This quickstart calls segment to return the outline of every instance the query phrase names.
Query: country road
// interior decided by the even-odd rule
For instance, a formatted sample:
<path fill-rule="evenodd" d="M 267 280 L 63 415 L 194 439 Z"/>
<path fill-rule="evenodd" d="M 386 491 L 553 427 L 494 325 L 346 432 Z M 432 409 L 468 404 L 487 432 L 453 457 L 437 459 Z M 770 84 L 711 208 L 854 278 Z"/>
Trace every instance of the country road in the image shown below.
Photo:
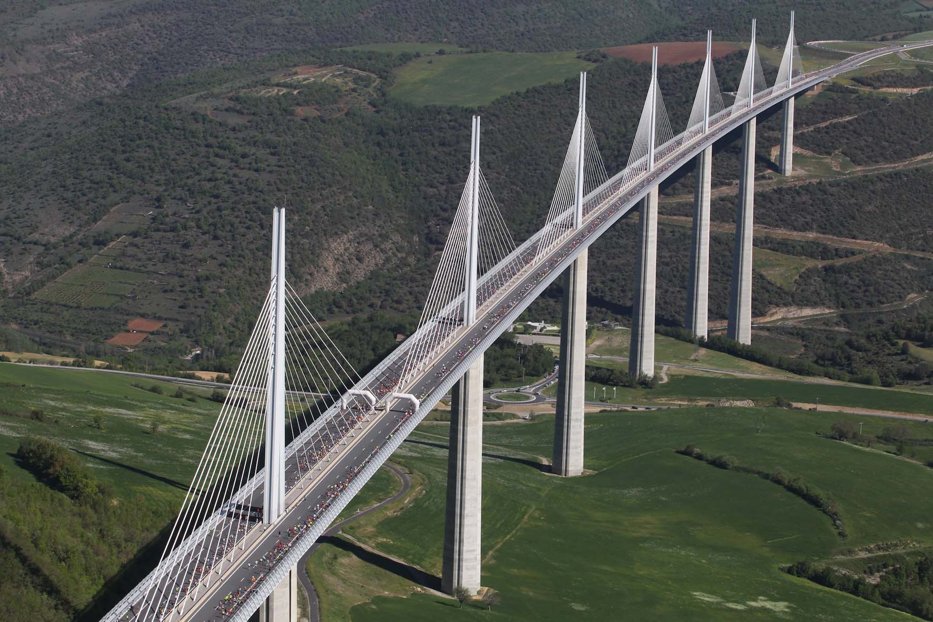
<path fill-rule="evenodd" d="M 387 462 L 384 467 L 394 475 L 400 484 L 400 489 L 393 495 L 375 504 L 358 511 L 351 516 L 334 524 L 323 534 L 321 538 L 337 536 L 344 527 L 360 518 L 403 498 L 411 489 L 411 477 L 397 465 Z M 320 538 L 307 552 L 301 559 L 298 565 L 299 573 L 299 580 L 306 594 L 309 607 L 309 622 L 320 622 L 320 603 L 315 589 L 307 572 L 307 562 L 320 545 Z"/>

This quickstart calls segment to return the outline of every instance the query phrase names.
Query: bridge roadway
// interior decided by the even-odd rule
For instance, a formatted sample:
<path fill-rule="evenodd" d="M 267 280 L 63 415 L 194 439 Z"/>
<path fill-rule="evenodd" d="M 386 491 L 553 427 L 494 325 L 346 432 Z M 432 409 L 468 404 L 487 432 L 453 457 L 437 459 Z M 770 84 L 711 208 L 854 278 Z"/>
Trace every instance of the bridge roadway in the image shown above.
<path fill-rule="evenodd" d="M 416 412 L 407 399 L 387 399 L 391 408 L 361 413 L 355 427 L 332 448 L 319 434 L 325 419 L 348 413 L 336 406 L 290 444 L 286 465 L 289 488 L 284 516 L 272 527 L 251 523 L 228 555 L 231 561 L 191 595 L 177 602 L 157 595 L 170 592 L 167 586 L 147 597 L 146 580 L 136 587 L 103 620 L 147 620 L 146 605 L 154 600 L 184 605 L 181 613 L 161 614 L 150 619 L 245 622 L 381 465 L 459 379 L 469 366 L 580 253 L 637 204 L 649 189 L 692 160 L 703 149 L 764 110 L 827 79 L 893 52 L 929 46 L 933 41 L 912 44 L 891 46 L 857 54 L 831 67 L 798 77 L 793 87 L 772 93 L 770 88 L 757 95 L 753 107 L 735 111 L 728 109 L 711 120 L 709 133 L 693 136 L 679 144 L 680 136 L 658 150 L 659 159 L 652 171 L 640 174 L 623 187 L 623 170 L 586 197 L 584 226 L 566 233 L 545 254 L 536 258 L 536 244 L 540 231 L 490 272 L 503 271 L 512 279 L 499 292 L 493 291 L 491 273 L 482 277 L 477 322 L 466 329 L 455 325 L 427 327 L 447 334 L 448 339 L 431 362 L 422 366 L 403 390 L 422 399 Z M 401 346 L 355 387 L 369 389 L 382 398 L 396 385 L 403 371 L 410 344 Z M 261 472 L 238 492 L 237 498 L 261 498 Z M 216 513 L 214 527 L 196 533 L 199 540 L 209 535 L 214 536 L 223 524 L 223 512 Z M 175 568 L 195 553 L 175 555 Z M 310 472 L 299 467 L 299 458 L 312 462 Z M 203 583 L 208 575 L 195 577 Z"/>

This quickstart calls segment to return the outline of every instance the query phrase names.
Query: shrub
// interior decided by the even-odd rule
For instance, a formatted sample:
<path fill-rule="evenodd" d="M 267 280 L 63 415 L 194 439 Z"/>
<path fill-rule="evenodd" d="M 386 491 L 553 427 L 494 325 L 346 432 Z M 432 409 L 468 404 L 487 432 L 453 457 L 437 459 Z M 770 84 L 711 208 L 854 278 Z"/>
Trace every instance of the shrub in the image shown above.
<path fill-rule="evenodd" d="M 91 502 L 103 495 L 105 490 L 88 471 L 87 467 L 65 448 L 47 439 L 29 437 L 22 440 L 16 453 L 17 458 L 23 466 L 37 477 L 74 500 L 84 502 Z"/>
<path fill-rule="evenodd" d="M 857 429 L 854 423 L 849 421 L 837 421 L 837 422 L 832 423 L 830 437 L 836 440 L 848 441 L 857 437 L 858 433 Z"/>
<path fill-rule="evenodd" d="M 722 455 L 714 458 L 709 463 L 719 468 L 727 470 L 731 470 L 735 468 L 737 464 L 737 461 L 734 457 L 726 455 Z"/>

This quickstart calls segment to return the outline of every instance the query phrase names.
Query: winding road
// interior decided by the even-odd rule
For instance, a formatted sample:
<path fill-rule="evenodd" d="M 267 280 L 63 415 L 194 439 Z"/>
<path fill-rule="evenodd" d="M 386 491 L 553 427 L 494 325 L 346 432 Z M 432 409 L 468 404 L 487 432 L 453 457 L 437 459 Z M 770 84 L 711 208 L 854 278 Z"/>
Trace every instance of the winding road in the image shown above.
<path fill-rule="evenodd" d="M 405 497 L 411 489 L 411 479 L 409 474 L 393 463 L 386 462 L 383 466 L 397 479 L 400 484 L 399 490 L 389 497 L 373 505 L 359 510 L 351 516 L 332 525 L 328 530 L 324 532 L 323 537 L 333 537 L 339 534 L 343 528 L 362 517 L 385 507 Z M 309 622 L 320 622 L 320 602 L 316 591 L 307 571 L 307 564 L 311 556 L 318 548 L 321 542 L 319 538 L 299 561 L 299 580 L 306 594 L 309 607 Z"/>

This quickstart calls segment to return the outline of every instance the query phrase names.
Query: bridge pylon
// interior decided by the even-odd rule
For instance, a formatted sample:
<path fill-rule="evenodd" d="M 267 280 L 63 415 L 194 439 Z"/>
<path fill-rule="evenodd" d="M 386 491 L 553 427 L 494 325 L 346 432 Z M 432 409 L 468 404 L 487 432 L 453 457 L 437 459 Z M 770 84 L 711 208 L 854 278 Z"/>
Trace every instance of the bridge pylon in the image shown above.
<path fill-rule="evenodd" d="M 629 374 L 635 377 L 653 377 L 655 362 L 655 318 L 658 196 L 658 188 L 655 184 L 647 192 L 639 205 L 640 219 L 639 241 L 640 249 L 637 265 L 636 290 L 634 294 L 631 337 L 629 357 Z M 652 52 L 652 62 L 651 81 L 639 128 L 647 127 L 646 167 L 649 172 L 654 169 L 655 163 L 659 121 L 666 118 L 661 101 L 657 77 L 658 51 L 656 46 Z"/>
<path fill-rule="evenodd" d="M 751 343 L 753 232 L 755 153 L 757 118 L 753 117 L 743 124 L 743 146 L 737 208 L 732 278 L 730 291 L 727 330 L 727 337 L 746 345 Z M 752 107 L 757 89 L 764 85 L 756 42 L 756 20 L 752 20 L 751 42 L 733 113 L 744 106 Z"/>
<path fill-rule="evenodd" d="M 451 405 L 445 531 L 442 572 L 442 590 L 452 594 L 461 587 L 475 594 L 481 586 L 481 538 L 483 378 L 484 356 L 481 354 L 458 382 L 453 391 Z M 480 118 L 474 115 L 471 140 L 471 171 L 468 180 L 469 207 L 466 249 L 465 293 L 463 304 L 464 327 L 476 322 L 479 235 L 480 171 L 479 165 L 480 145 Z"/>
<path fill-rule="evenodd" d="M 727 327 L 727 337 L 746 345 L 751 343 L 753 237 L 754 205 L 754 182 L 756 127 L 756 119 L 754 116 L 743 125 L 743 146 L 736 218 L 735 241 Z"/>
<path fill-rule="evenodd" d="M 686 327 L 696 339 L 706 339 L 708 335 L 708 293 L 710 212 L 711 190 L 712 144 L 697 155 L 696 170 L 696 181 L 692 230 L 692 246 L 690 258 L 690 279 L 688 284 Z M 702 134 L 708 133 L 712 94 L 715 81 L 712 62 L 712 31 L 707 32 L 706 60 L 696 100 L 702 108 Z"/>
<path fill-rule="evenodd" d="M 562 311 L 555 431 L 552 465 L 552 473 L 564 476 L 577 476 L 583 473 L 584 438 L 585 363 L 588 251 L 584 249 L 564 273 Z M 578 114 L 574 136 L 577 142 L 575 147 L 573 229 L 582 227 L 583 210 L 586 131 L 586 72 L 580 74 L 580 85 L 578 105 Z"/>
<path fill-rule="evenodd" d="M 269 524 L 276 521 L 284 509 L 285 486 L 284 479 L 285 417 L 285 209 L 276 207 L 273 213 L 273 236 L 271 276 L 274 294 L 274 316 L 269 328 L 269 367 L 265 424 L 264 470 L 265 476 L 263 503 L 263 522 Z"/>
<path fill-rule="evenodd" d="M 796 43 L 794 28 L 794 12 L 792 11 L 790 17 L 790 28 L 781 63 L 775 83 L 775 89 L 788 89 L 792 87 L 794 78 L 801 73 L 800 58 Z M 792 173 L 793 161 L 793 142 L 795 101 L 794 97 L 789 97 L 783 103 L 783 120 L 779 162 L 779 168 L 782 175 L 788 176 Z"/>
<path fill-rule="evenodd" d="M 269 327 L 269 367 L 265 423 L 263 521 L 267 524 L 275 523 L 284 511 L 285 489 L 285 413 L 286 409 L 285 372 L 285 209 L 276 207 L 273 213 L 272 279 L 274 300 L 273 317 Z M 259 609 L 259 622 L 298 622 L 297 593 L 297 567 L 293 567 Z"/>

